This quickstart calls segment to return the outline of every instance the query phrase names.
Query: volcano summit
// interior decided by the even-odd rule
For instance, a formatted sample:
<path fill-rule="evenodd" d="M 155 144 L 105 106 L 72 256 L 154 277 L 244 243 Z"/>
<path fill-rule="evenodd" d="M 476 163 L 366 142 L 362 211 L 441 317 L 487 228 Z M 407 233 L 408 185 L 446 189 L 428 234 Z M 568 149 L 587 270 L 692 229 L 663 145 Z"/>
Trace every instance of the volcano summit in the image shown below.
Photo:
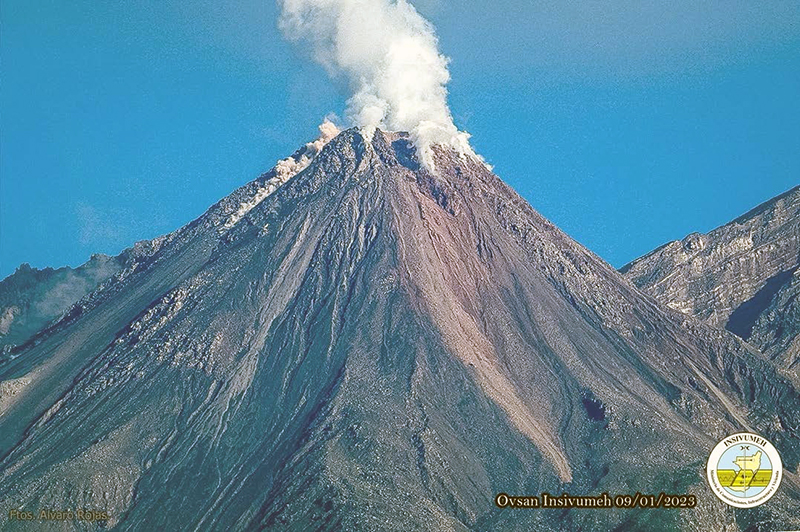
<path fill-rule="evenodd" d="M 407 135 L 378 131 L 369 139 L 352 128 L 337 135 L 315 155 L 308 146 L 291 157 L 300 173 L 283 175 L 288 161 L 229 195 L 189 225 L 127 253 L 124 268 L 23 345 L 6 352 L 0 366 L 0 507 L 33 511 L 84 508 L 107 513 L 109 529 L 220 530 L 718 530 L 765 526 L 798 527 L 800 420 L 798 392 L 761 353 L 733 335 L 660 305 L 537 213 L 476 158 L 439 145 L 432 148 L 436 172 L 422 167 Z M 717 439 L 744 429 L 764 435 L 780 450 L 786 472 L 782 489 L 767 505 L 738 514 L 715 499 L 702 479 L 706 458 Z M 683 510 L 509 510 L 493 505 L 496 493 L 535 494 L 542 492 L 574 494 L 688 492 L 698 495 L 698 508 Z M 63 530 L 83 530 L 80 522 L 62 521 L 52 525 Z M 5 521 L 8 530 L 26 527 L 22 521 Z"/>

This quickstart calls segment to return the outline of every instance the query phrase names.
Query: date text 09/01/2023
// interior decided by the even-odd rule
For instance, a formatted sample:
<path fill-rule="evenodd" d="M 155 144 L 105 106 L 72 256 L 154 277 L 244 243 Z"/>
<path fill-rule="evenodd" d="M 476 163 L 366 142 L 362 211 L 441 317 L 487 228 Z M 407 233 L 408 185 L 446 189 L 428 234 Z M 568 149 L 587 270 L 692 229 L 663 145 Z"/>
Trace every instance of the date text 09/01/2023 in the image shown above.
<path fill-rule="evenodd" d="M 495 498 L 495 504 L 500 508 L 566 508 L 589 509 L 622 508 L 694 508 L 697 503 L 696 495 L 686 494 L 667 494 L 663 492 L 657 495 L 637 493 L 632 495 L 626 494 L 611 496 L 606 492 L 598 496 L 574 496 L 567 493 L 557 496 L 544 492 L 539 496 L 532 495 L 522 496 L 514 496 L 503 493 L 499 493 Z"/>

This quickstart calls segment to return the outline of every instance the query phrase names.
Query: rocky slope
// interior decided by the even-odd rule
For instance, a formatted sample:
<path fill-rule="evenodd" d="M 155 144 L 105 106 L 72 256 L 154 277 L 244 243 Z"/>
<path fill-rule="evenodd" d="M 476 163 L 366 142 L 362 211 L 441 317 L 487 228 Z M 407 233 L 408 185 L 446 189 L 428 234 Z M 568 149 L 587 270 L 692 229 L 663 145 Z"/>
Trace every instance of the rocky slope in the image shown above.
<path fill-rule="evenodd" d="M 800 291 L 797 269 L 800 264 L 800 187 L 796 187 L 759 206 L 733 221 L 706 234 L 693 233 L 682 240 L 669 243 L 623 267 L 620 271 L 636 285 L 664 304 L 698 318 L 712 325 L 724 327 L 756 346 L 780 364 L 791 375 L 796 376 L 798 356 L 797 334 L 800 327 L 795 300 Z"/>
<path fill-rule="evenodd" d="M 800 382 L 800 340 L 797 335 L 800 331 L 800 311 L 798 299 L 800 292 L 800 272 L 794 269 L 790 278 L 784 282 L 766 306 L 757 316 L 747 338 L 750 343 L 757 346 L 766 354 L 775 360 L 777 365 L 785 370 L 788 375 Z"/>
<path fill-rule="evenodd" d="M 732 335 L 663 308 L 630 285 L 617 272 L 550 224 L 476 159 L 438 149 L 435 175 L 421 169 L 406 136 L 378 132 L 370 142 L 354 129 L 341 133 L 291 180 L 276 169 L 234 192 L 190 225 L 149 244 L 134 263 L 70 309 L 62 319 L 0 365 L 0 380 L 12 391 L 0 397 L 0 508 L 95 508 L 109 513 L 108 527 L 117 530 L 587 530 L 689 530 L 800 525 L 796 471 L 800 457 L 800 416 L 797 391 L 761 354 Z M 717 439 L 744 428 L 764 434 L 780 448 L 787 470 L 784 490 L 759 510 L 735 514 L 716 500 L 703 481 L 705 460 Z M 501 491 L 512 494 L 688 491 L 697 494 L 701 505 L 695 510 L 521 511 L 494 508 L 493 497 Z M 62 522 L 56 528 L 81 530 L 81 524 Z"/>

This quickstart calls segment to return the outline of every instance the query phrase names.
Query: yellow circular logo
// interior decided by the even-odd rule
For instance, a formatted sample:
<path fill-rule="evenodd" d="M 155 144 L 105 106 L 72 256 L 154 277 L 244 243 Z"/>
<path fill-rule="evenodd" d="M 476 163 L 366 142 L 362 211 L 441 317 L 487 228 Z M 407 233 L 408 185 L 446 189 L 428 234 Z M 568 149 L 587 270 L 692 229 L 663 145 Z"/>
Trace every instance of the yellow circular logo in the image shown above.
<path fill-rule="evenodd" d="M 716 496 L 729 505 L 741 508 L 749 508 L 761 505 L 772 497 L 779 488 L 782 477 L 782 464 L 780 456 L 774 446 L 766 439 L 758 435 L 750 433 L 739 433 L 727 437 L 720 441 L 712 451 L 707 464 L 707 476 L 709 484 Z"/>

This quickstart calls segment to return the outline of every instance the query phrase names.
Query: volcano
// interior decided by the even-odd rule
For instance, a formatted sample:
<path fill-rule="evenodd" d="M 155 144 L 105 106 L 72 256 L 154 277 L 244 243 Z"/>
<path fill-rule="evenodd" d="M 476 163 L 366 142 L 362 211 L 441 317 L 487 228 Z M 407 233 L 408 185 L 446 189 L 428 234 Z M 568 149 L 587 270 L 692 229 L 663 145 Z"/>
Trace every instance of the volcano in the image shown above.
<path fill-rule="evenodd" d="M 713 530 L 799 528 L 800 397 L 765 355 L 732 334 L 661 305 L 533 210 L 477 158 L 434 145 L 434 171 L 420 165 L 408 135 L 378 131 L 369 139 L 353 128 L 340 133 L 315 155 L 304 148 L 292 156 L 294 175 L 284 163 L 223 199 L 195 221 L 165 237 L 137 245 L 120 270 L 27 342 L 3 354 L 0 371 L 0 508 L 35 512 L 82 508 L 105 514 L 107 527 L 116 530 Z M 771 439 L 782 455 L 786 475 L 778 495 L 757 509 L 733 511 L 715 498 L 705 483 L 705 461 L 718 439 L 745 429 Z M 699 499 L 697 509 L 498 509 L 496 494 L 524 495 L 545 492 L 556 494 L 691 493 Z M 83 522 L 66 520 L 50 523 L 65 530 L 83 530 Z M 9 530 L 26 523 L 6 520 Z"/>

